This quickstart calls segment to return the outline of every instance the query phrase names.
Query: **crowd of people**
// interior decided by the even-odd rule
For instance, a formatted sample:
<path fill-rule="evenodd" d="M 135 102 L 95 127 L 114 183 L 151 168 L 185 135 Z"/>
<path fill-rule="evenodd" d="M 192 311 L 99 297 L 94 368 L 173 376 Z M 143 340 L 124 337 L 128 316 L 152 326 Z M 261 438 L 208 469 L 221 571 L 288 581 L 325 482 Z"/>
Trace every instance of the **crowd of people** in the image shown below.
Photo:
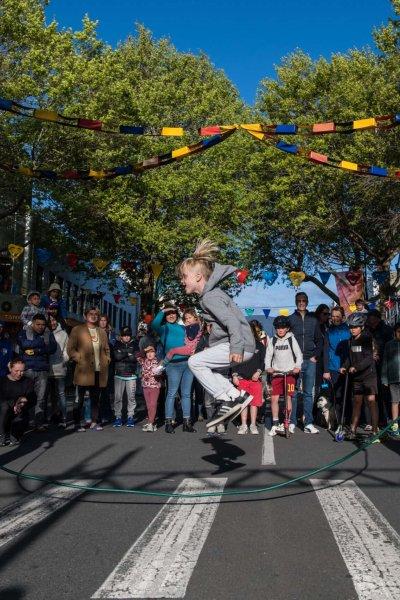
<path fill-rule="evenodd" d="M 285 397 L 290 415 L 289 431 L 293 435 L 298 428 L 308 434 L 319 434 L 317 399 L 325 396 L 333 407 L 338 421 L 343 417 L 348 439 L 355 440 L 359 426 L 374 434 L 391 419 L 398 419 L 400 396 L 400 322 L 393 329 L 382 320 L 379 310 L 367 310 L 361 298 L 355 311 L 346 319 L 343 307 L 320 305 L 315 312 L 308 312 L 308 295 L 300 291 L 295 295 L 296 310 L 289 316 L 277 316 L 274 321 L 275 334 L 270 338 L 256 319 L 248 322 L 234 302 L 220 287 L 221 282 L 235 272 L 235 267 L 216 263 L 216 246 L 206 242 L 199 245 L 192 257 L 179 265 L 181 280 L 187 294 L 198 294 L 201 313 L 190 307 L 181 312 L 174 303 L 165 303 L 149 325 L 141 321 L 135 336 L 129 327 L 123 327 L 117 336 L 111 327 L 107 315 L 102 315 L 97 307 L 87 307 L 83 322 L 67 333 L 65 308 L 58 283 L 53 283 L 43 298 L 37 291 L 29 292 L 21 317 L 22 328 L 14 342 L 4 333 L 4 323 L 0 323 L 0 422 L 3 445 L 18 443 L 26 431 L 46 432 L 51 421 L 64 429 L 72 425 L 77 432 L 101 431 L 106 423 L 117 429 L 123 426 L 133 428 L 138 425 L 138 397 L 145 399 L 146 418 L 142 424 L 143 431 L 154 433 L 163 422 L 166 434 L 174 434 L 182 420 L 182 432 L 195 433 L 195 422 L 207 419 L 207 434 L 224 435 L 228 419 L 237 418 L 237 434 L 259 434 L 259 424 L 265 422 L 271 436 L 284 432 L 279 400 Z M 392 437 L 400 438 L 399 428 L 396 421 L 389 432 Z M 67 390 L 72 398 L 72 415 L 68 412 Z M 68 377 L 73 370 L 73 386 L 67 389 Z"/>

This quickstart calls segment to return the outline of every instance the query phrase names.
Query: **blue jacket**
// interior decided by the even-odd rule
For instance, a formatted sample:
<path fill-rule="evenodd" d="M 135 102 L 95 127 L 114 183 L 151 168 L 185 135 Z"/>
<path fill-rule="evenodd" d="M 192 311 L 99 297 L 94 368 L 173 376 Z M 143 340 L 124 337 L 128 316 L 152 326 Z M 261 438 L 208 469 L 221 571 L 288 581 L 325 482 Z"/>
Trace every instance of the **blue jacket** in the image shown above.
<path fill-rule="evenodd" d="M 49 371 L 49 355 L 55 353 L 57 349 L 57 344 L 55 339 L 53 333 L 46 331 L 42 336 L 29 329 L 27 330 L 23 330 L 18 336 L 19 355 L 24 361 L 26 365 L 26 369 L 31 369 L 35 371 Z"/>
<path fill-rule="evenodd" d="M 163 311 L 160 311 L 153 320 L 151 324 L 152 329 L 160 336 L 160 339 L 164 349 L 165 354 L 170 350 L 177 347 L 185 345 L 185 328 L 181 325 L 177 323 L 170 324 L 170 323 L 164 321 L 165 315 Z M 188 360 L 188 356 L 178 355 L 174 355 L 170 362 L 181 362 L 184 360 Z"/>
<path fill-rule="evenodd" d="M 307 360 L 313 357 L 318 359 L 322 357 L 323 349 L 323 338 L 320 326 L 315 316 L 307 311 L 303 319 L 300 313 L 296 309 L 293 314 L 289 316 L 291 329 L 299 345 L 303 355 L 303 360 Z"/>
<path fill-rule="evenodd" d="M 324 342 L 324 372 L 339 372 L 340 368 L 348 354 L 349 350 L 349 346 L 348 341 L 351 336 L 350 331 L 346 323 L 337 326 L 333 325 L 330 326 L 327 331 Z"/>
<path fill-rule="evenodd" d="M 13 355 L 12 345 L 9 339 L 0 336 L 0 377 L 6 376 L 8 372 L 8 368 L 7 366 Z"/>

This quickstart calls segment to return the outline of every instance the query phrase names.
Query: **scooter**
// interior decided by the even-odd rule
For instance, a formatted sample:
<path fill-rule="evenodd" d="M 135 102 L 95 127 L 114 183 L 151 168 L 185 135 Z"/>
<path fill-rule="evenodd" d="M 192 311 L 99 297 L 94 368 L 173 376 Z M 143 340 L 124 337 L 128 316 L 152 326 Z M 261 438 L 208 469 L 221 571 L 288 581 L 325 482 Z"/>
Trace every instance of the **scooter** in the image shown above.
<path fill-rule="evenodd" d="M 335 442 L 343 442 L 345 438 L 344 421 L 345 417 L 345 413 L 348 391 L 349 374 L 346 370 L 345 378 L 343 398 L 342 407 L 341 418 L 337 428 L 335 432 Z"/>
<path fill-rule="evenodd" d="M 289 398 L 287 386 L 287 376 L 292 374 L 292 370 L 287 372 L 276 372 L 272 375 L 277 376 L 283 376 L 284 380 L 284 397 L 285 403 L 283 424 L 284 428 L 284 432 L 277 432 L 281 435 L 283 435 L 288 439 L 290 436 L 290 432 L 289 428 L 292 410 L 288 408 L 288 398 Z"/>

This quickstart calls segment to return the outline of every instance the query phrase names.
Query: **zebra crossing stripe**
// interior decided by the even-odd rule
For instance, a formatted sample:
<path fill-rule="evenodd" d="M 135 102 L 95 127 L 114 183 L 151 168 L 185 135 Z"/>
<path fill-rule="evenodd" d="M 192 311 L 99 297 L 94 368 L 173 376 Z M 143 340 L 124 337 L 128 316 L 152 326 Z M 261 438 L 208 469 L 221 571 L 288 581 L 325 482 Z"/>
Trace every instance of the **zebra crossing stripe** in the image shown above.
<path fill-rule="evenodd" d="M 215 517 L 221 496 L 207 498 L 170 498 L 146 529 L 127 552 L 118 565 L 92 597 L 93 599 L 138 598 L 184 598 L 187 586 Z M 175 491 L 179 493 L 188 493 L 212 491 L 222 491 L 228 478 L 191 479 L 187 477 Z"/>
<path fill-rule="evenodd" d="M 378 600 L 400 598 L 400 537 L 371 501 L 353 481 L 310 479 L 312 485 L 333 533 L 334 537 L 347 568 L 352 578 L 355 589 L 360 600 Z"/>
<path fill-rule="evenodd" d="M 80 489 L 52 486 L 46 486 L 11 504 L 0 511 L 0 548 L 28 529 L 36 525 L 83 493 Z M 86 486 L 94 485 L 93 480 L 73 481 L 74 484 Z"/>
<path fill-rule="evenodd" d="M 264 433 L 262 451 L 262 458 L 261 463 L 263 466 L 270 465 L 276 465 L 274 450 L 274 445 L 273 438 L 269 434 L 269 430 L 264 427 Z"/>

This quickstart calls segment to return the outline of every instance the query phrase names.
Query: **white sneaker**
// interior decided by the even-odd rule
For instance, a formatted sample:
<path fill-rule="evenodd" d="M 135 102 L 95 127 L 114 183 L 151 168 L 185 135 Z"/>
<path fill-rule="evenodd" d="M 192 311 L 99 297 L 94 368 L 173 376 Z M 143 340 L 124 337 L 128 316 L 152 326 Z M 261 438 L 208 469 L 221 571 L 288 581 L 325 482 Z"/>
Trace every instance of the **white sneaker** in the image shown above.
<path fill-rule="evenodd" d="M 277 424 L 279 425 L 272 425 L 271 429 L 269 433 L 270 436 L 276 436 L 278 432 L 279 433 L 284 432 L 284 428 L 282 424 Z"/>
<path fill-rule="evenodd" d="M 250 433 L 253 434 L 259 434 L 259 433 L 258 429 L 256 425 L 251 424 L 249 430 L 250 428 Z"/>
<path fill-rule="evenodd" d="M 212 426 L 207 428 L 207 434 L 215 434 L 217 429 L 216 426 Z"/>
<path fill-rule="evenodd" d="M 318 434 L 319 432 L 319 430 L 312 424 L 310 424 L 304 427 L 304 431 L 305 433 L 314 434 Z"/>
<path fill-rule="evenodd" d="M 149 432 L 153 432 L 157 430 L 157 426 L 150 423 L 146 423 L 142 428 L 142 431 Z"/>
<path fill-rule="evenodd" d="M 289 425 L 289 432 L 290 434 L 294 434 L 295 432 L 295 424 L 291 423 Z"/>
<path fill-rule="evenodd" d="M 241 435 L 247 434 L 248 430 L 248 429 L 247 425 L 240 425 L 237 432 L 240 436 Z"/>
<path fill-rule="evenodd" d="M 225 434 L 226 432 L 225 426 L 224 423 L 219 423 L 216 427 L 216 429 L 217 433 L 221 434 Z"/>

